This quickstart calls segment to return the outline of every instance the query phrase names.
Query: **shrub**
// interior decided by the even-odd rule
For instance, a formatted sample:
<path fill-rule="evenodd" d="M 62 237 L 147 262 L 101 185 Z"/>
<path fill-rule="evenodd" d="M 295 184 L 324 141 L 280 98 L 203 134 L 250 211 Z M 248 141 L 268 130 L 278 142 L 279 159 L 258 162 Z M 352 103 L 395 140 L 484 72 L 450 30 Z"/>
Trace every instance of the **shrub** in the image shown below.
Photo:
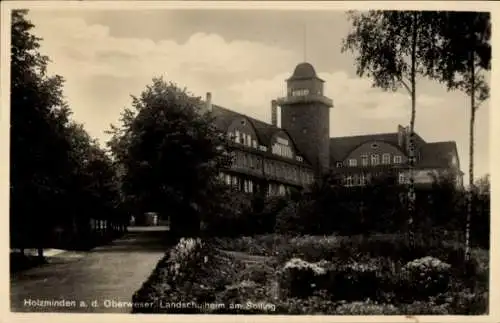
<path fill-rule="evenodd" d="M 208 260 L 203 244 L 200 239 L 190 239 L 181 238 L 179 242 L 158 263 L 154 271 L 148 279 L 136 293 L 132 297 L 134 304 L 141 304 L 147 302 L 154 302 L 157 306 L 153 308 L 134 308 L 132 312 L 153 312 L 158 311 L 158 306 L 161 301 L 168 300 L 169 302 L 193 300 L 193 295 L 196 290 L 203 290 L 203 286 L 199 284 L 191 284 L 187 287 L 186 282 L 190 282 L 196 273 L 194 269 L 198 267 L 200 263 L 206 263 Z M 189 293 L 180 292 L 189 288 Z M 190 295 L 185 298 L 186 294 Z"/>
<path fill-rule="evenodd" d="M 284 296 L 290 297 L 305 298 L 312 295 L 313 291 L 318 288 L 318 283 L 321 281 L 320 276 L 324 276 L 326 274 L 326 270 L 321 265 L 323 264 L 310 263 L 298 258 L 293 258 L 286 263 L 279 273 L 279 282 L 281 290 L 284 292 Z"/>
<path fill-rule="evenodd" d="M 404 298 L 423 299 L 427 299 L 431 296 L 434 296 L 447 291 L 450 284 L 450 272 L 451 266 L 448 264 L 443 262 L 436 258 L 430 257 L 424 257 L 407 263 L 402 269 L 400 279 L 401 277 L 401 287 L 399 292 Z"/>
<path fill-rule="evenodd" d="M 363 300 L 369 298 L 374 299 L 379 295 L 381 286 L 380 282 L 379 273 L 381 268 L 376 259 L 371 259 L 363 262 L 353 261 L 346 263 L 340 260 L 328 267 L 327 282 L 322 284 L 329 292 L 333 300 L 344 300 L 348 301 Z"/>
<path fill-rule="evenodd" d="M 274 268 L 265 263 L 251 263 L 246 265 L 245 269 L 240 273 L 238 275 L 238 281 L 244 281 L 246 280 L 255 282 L 258 284 L 264 285 L 269 282 L 269 281 L 273 276 L 275 272 Z"/>

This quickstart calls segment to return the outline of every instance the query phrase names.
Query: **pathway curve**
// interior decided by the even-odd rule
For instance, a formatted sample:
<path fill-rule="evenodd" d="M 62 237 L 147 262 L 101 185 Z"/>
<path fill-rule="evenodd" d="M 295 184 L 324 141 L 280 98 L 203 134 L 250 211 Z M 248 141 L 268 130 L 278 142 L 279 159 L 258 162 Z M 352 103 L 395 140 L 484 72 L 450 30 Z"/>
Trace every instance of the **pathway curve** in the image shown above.
<path fill-rule="evenodd" d="M 59 257 L 57 262 L 34 268 L 12 275 L 10 284 L 11 290 L 11 312 L 51 312 L 98 313 L 130 313 L 130 304 L 133 293 L 140 288 L 142 284 L 149 276 L 158 262 L 163 256 L 167 247 L 164 240 L 167 233 L 167 227 L 137 227 L 129 229 L 129 233 L 106 246 L 102 246 L 85 253 L 68 253 L 66 258 L 64 254 Z"/>

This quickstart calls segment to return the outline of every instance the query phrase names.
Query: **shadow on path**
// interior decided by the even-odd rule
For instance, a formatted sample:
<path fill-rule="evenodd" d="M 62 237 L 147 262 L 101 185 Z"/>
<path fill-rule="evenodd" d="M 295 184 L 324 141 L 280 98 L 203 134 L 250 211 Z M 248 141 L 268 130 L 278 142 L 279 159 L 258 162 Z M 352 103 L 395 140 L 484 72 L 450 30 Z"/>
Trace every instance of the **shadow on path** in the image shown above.
<path fill-rule="evenodd" d="M 55 262 L 11 275 L 10 289 L 11 307 L 11 312 L 63 312 L 86 313 L 130 313 L 131 308 L 116 305 L 120 302 L 130 302 L 133 294 L 149 276 L 158 262 L 163 256 L 168 247 L 166 240 L 167 232 L 167 227 L 134 227 L 124 236 L 107 245 L 98 247 L 88 252 L 74 253 L 63 253 Z"/>

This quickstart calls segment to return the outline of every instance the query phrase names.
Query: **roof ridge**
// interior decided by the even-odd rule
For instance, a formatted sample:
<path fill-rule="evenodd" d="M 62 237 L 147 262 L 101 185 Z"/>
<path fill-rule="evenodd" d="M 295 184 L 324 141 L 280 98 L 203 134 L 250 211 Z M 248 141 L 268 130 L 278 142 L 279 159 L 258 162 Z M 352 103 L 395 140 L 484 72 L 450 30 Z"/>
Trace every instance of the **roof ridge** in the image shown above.
<path fill-rule="evenodd" d="M 213 107 L 217 107 L 217 108 L 225 110 L 231 113 L 245 117 L 253 121 L 264 124 L 272 128 L 280 129 L 282 129 L 272 124 L 262 120 L 256 118 L 236 111 L 232 110 L 229 109 L 219 105 L 213 104 Z"/>
<path fill-rule="evenodd" d="M 369 137 L 383 135 L 394 135 L 398 133 L 396 132 L 385 132 L 383 133 L 377 133 L 358 135 L 344 136 L 340 136 L 330 137 L 330 139 L 337 139 L 352 138 L 365 137 Z"/>

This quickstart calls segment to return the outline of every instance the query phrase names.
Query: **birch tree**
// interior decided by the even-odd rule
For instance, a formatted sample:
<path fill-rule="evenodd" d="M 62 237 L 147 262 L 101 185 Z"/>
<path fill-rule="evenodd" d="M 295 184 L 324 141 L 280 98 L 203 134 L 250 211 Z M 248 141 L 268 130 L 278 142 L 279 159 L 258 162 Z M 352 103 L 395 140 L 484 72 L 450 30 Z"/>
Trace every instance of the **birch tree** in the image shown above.
<path fill-rule="evenodd" d="M 461 90 L 470 98 L 469 147 L 469 184 L 467 198 L 467 208 L 465 226 L 465 260 L 470 259 L 470 229 L 473 206 L 474 178 L 474 133 L 476 112 L 482 103 L 489 98 L 489 85 L 485 73 L 491 69 L 491 28 L 490 13 L 484 12 L 451 12 L 440 12 L 435 24 L 439 31 L 438 51 L 434 52 L 436 56 L 432 58 L 434 65 L 434 69 L 429 71 L 429 76 L 444 83 L 448 90 Z"/>
<path fill-rule="evenodd" d="M 352 25 L 352 29 L 343 41 L 342 52 L 352 52 L 355 57 L 356 74 L 360 77 L 368 77 L 372 79 L 374 87 L 380 88 L 386 91 L 395 91 L 402 90 L 408 94 L 411 111 L 411 116 L 409 124 L 408 167 L 409 174 L 408 197 L 408 233 L 410 246 L 414 246 L 413 224 L 415 211 L 414 168 L 416 160 L 414 137 L 417 101 L 417 76 L 423 76 L 433 69 L 436 47 L 436 32 L 432 21 L 437 17 L 437 12 L 416 11 L 388 11 L 375 10 L 366 12 L 349 12 L 348 17 Z"/>

